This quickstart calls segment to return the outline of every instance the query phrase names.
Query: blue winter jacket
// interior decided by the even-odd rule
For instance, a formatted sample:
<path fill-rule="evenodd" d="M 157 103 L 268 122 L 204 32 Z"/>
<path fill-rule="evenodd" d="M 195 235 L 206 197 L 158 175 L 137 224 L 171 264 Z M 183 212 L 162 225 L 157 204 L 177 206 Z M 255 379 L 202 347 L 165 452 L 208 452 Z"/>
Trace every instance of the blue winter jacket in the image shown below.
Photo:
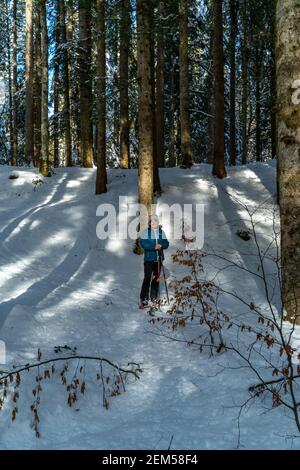
<path fill-rule="evenodd" d="M 141 236 L 141 245 L 144 250 L 144 261 L 159 261 L 159 252 L 155 248 L 156 244 L 161 244 L 162 248 L 160 252 L 161 259 L 164 260 L 164 255 L 163 250 L 169 248 L 169 243 L 163 230 L 159 227 L 156 232 L 153 229 L 149 228 L 144 231 Z"/>

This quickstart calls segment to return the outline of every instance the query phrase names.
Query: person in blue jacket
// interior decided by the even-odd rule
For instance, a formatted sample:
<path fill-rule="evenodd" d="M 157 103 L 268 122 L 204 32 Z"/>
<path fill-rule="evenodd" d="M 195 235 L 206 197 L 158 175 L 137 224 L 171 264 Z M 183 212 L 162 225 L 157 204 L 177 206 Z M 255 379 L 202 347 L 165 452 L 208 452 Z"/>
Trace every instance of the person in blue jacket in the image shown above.
<path fill-rule="evenodd" d="M 164 254 L 163 250 L 169 248 L 169 243 L 164 232 L 159 224 L 159 220 L 156 215 L 152 215 L 149 221 L 149 226 L 141 235 L 141 245 L 144 250 L 144 278 L 140 294 L 141 308 L 147 307 L 149 302 L 149 290 L 150 292 L 150 298 L 153 303 L 158 299 L 159 293 L 159 280 L 161 267 L 161 263 L 164 259 Z"/>

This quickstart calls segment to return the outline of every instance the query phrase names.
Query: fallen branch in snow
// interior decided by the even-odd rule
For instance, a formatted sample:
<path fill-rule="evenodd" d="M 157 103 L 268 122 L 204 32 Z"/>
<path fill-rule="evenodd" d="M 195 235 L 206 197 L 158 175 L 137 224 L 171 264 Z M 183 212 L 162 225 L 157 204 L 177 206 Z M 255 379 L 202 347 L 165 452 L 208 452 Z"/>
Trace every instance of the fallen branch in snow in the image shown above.
<path fill-rule="evenodd" d="M 129 363 L 127 368 L 122 367 L 106 358 L 97 356 L 75 354 L 42 360 L 42 354 L 39 348 L 38 353 L 37 362 L 29 363 L 19 367 L 13 367 L 11 371 L 0 371 L 0 410 L 2 410 L 4 404 L 10 398 L 13 404 L 13 408 L 11 414 L 12 422 L 16 419 L 19 409 L 18 404 L 20 396 L 21 374 L 36 369 L 37 373 L 35 380 L 36 384 L 32 391 L 34 397 L 34 401 L 30 407 L 33 418 L 31 423 L 37 437 L 41 437 L 39 428 L 40 420 L 39 408 L 41 401 L 40 396 L 43 389 L 42 385 L 43 381 L 53 378 L 56 372 L 55 363 L 64 362 L 63 367 L 59 370 L 59 374 L 61 382 L 66 388 L 68 397 L 66 402 L 71 408 L 78 401 L 79 395 L 84 395 L 86 390 L 85 371 L 86 361 L 99 363 L 99 369 L 96 376 L 97 380 L 101 382 L 102 388 L 102 401 L 103 407 L 107 409 L 109 406 L 109 397 L 113 397 L 125 392 L 125 383 L 128 376 L 131 375 L 138 380 L 142 371 L 140 365 L 135 363 Z M 69 361 L 78 361 L 74 372 L 70 379 L 68 376 L 70 369 Z M 108 373 L 104 370 L 104 365 L 113 370 Z"/>
<path fill-rule="evenodd" d="M 9 378 L 13 375 L 35 368 L 41 367 L 41 366 L 57 362 L 72 360 L 84 360 L 99 361 L 100 363 L 104 362 L 108 364 L 112 367 L 126 374 L 131 374 L 135 376 L 135 377 L 139 379 L 139 373 L 143 372 L 139 367 L 139 365 L 136 365 L 136 369 L 125 369 L 120 367 L 114 363 L 109 360 L 108 359 L 96 356 L 72 355 L 73 356 L 68 356 L 48 359 L 44 361 L 38 362 L 32 364 L 28 363 L 20 368 L 15 368 L 11 371 L 7 372 L 0 371 L 0 386 L 2 381 Z M 7 375 L 1 375 L 5 373 Z"/>

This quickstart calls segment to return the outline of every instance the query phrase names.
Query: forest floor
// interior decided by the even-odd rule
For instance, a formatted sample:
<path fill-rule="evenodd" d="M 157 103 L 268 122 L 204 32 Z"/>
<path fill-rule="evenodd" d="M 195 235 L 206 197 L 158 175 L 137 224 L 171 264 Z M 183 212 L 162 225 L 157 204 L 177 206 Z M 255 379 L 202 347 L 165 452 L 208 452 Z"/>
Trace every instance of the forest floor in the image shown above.
<path fill-rule="evenodd" d="M 249 398 L 248 387 L 257 381 L 255 375 L 231 352 L 215 355 L 201 354 L 179 342 L 167 340 L 161 333 L 165 330 L 149 323 L 149 317 L 137 307 L 143 272 L 143 258 L 132 253 L 132 240 L 99 240 L 96 236 L 96 207 L 103 202 L 118 204 L 119 195 L 125 195 L 134 203 L 137 196 L 137 171 L 109 170 L 109 192 L 101 196 L 94 196 L 95 170 L 76 168 L 54 170 L 55 174 L 34 189 L 32 181 L 37 175 L 36 170 L 17 168 L 20 176 L 17 180 L 7 179 L 12 168 L 0 166 L 0 287 L 1 291 L 0 320 L 0 339 L 6 343 L 6 365 L 0 366 L 7 371 L 10 366 L 34 361 L 39 347 L 44 359 L 57 356 L 52 349 L 57 346 L 77 347 L 77 354 L 101 356 L 126 366 L 129 362 L 141 363 L 143 371 L 139 380 L 130 379 L 125 393 L 110 399 L 109 410 L 103 409 L 101 386 L 96 380 L 97 364 L 86 364 L 86 391 L 73 409 L 67 406 L 65 388 L 57 375 L 44 384 L 39 408 L 41 437 L 37 439 L 31 426 L 31 406 L 36 372 L 26 372 L 21 384 L 17 420 L 11 421 L 12 404 L 6 403 L 0 415 L 0 449 L 153 449 L 187 449 L 236 449 L 279 449 L 300 448 L 294 421 L 283 407 L 273 409 L 270 398 L 259 398 L 244 408 L 238 424 L 239 407 Z M 205 205 L 205 248 L 231 255 L 248 269 L 255 269 L 256 258 L 250 254 L 255 251 L 253 238 L 247 242 L 237 236 L 235 231 L 249 229 L 249 222 L 238 200 L 252 208 L 260 206 L 256 214 L 259 243 L 266 247 L 273 232 L 272 211 L 275 205 L 276 179 L 275 165 L 271 164 L 251 164 L 229 170 L 228 178 L 221 181 L 213 179 L 209 165 L 195 165 L 191 170 L 161 169 L 161 181 L 164 191 L 159 203 L 197 203 Z M 229 268 L 219 273 L 219 281 L 256 305 L 263 305 L 266 301 L 262 282 L 249 273 Z M 181 274 L 180 268 L 172 263 L 171 255 L 184 246 L 181 241 L 171 245 L 166 255 L 166 264 L 174 277 Z M 241 315 L 245 309 L 224 297 L 221 307 L 228 312 L 235 308 L 235 315 Z M 206 269 L 209 276 L 220 270 L 220 263 L 207 259 Z M 275 295 L 274 308 L 278 307 Z"/>

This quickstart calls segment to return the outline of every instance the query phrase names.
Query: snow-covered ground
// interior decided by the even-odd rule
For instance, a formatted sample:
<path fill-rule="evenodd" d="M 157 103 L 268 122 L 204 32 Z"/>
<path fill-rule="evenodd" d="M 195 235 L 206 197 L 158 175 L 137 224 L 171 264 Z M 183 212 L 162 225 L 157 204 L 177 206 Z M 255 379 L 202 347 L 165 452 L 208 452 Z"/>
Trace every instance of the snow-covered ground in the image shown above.
<path fill-rule="evenodd" d="M 101 386 L 89 375 L 85 395 L 78 400 L 79 413 L 66 406 L 66 394 L 58 378 L 46 382 L 41 396 L 40 417 L 41 438 L 37 440 L 31 427 L 31 404 L 35 373 L 28 373 L 22 386 L 17 421 L 11 422 L 11 404 L 6 404 L 0 415 L 0 449 L 167 449 L 172 439 L 172 449 L 235 449 L 238 442 L 238 416 L 241 406 L 249 396 L 247 387 L 258 380 L 229 352 L 212 358 L 188 348 L 184 344 L 151 334 L 157 331 L 137 306 L 143 271 L 143 259 L 132 253 L 133 241 L 99 240 L 96 236 L 96 208 L 102 202 L 117 204 L 119 195 L 127 195 L 130 201 L 136 201 L 137 171 L 109 170 L 109 193 L 99 196 L 94 195 L 95 170 L 77 168 L 59 169 L 34 190 L 32 181 L 37 175 L 35 170 L 18 168 L 20 178 L 13 180 L 8 179 L 11 168 L 0 166 L 0 339 L 6 343 L 7 364 L 2 366 L 6 371 L 12 364 L 24 364 L 35 359 L 39 347 L 45 358 L 54 356 L 53 347 L 67 345 L 77 348 L 78 353 L 103 356 L 122 365 L 132 362 L 142 363 L 143 372 L 139 381 L 130 380 L 125 394 L 111 399 L 108 411 L 101 407 Z M 216 251 L 226 250 L 235 256 L 235 260 L 254 270 L 256 259 L 248 254 L 254 249 L 253 241 L 247 243 L 236 236 L 236 230 L 248 228 L 245 216 L 235 197 L 252 208 L 264 203 L 258 214 L 257 225 L 261 243 L 268 243 L 273 229 L 268 210 L 273 208 L 276 185 L 275 167 L 271 164 L 254 164 L 229 170 L 229 177 L 222 181 L 213 179 L 209 165 L 197 165 L 190 170 L 174 169 L 161 169 L 161 180 L 164 192 L 159 202 L 205 204 L 205 246 Z M 282 407 L 270 410 L 269 399 L 258 399 L 242 413 L 240 421 L 240 447 L 250 449 L 273 449 L 300 448 L 300 440 L 292 438 L 297 434 L 294 422 Z M 261 306 L 265 302 L 263 287 L 259 280 L 228 268 L 221 275 L 221 283 Z M 171 262 L 171 254 L 184 246 L 179 242 L 170 246 L 165 262 L 175 276 L 178 268 Z M 206 266 L 211 275 L 218 263 L 212 261 Z M 232 309 L 231 301 L 224 299 L 224 308 Z"/>

